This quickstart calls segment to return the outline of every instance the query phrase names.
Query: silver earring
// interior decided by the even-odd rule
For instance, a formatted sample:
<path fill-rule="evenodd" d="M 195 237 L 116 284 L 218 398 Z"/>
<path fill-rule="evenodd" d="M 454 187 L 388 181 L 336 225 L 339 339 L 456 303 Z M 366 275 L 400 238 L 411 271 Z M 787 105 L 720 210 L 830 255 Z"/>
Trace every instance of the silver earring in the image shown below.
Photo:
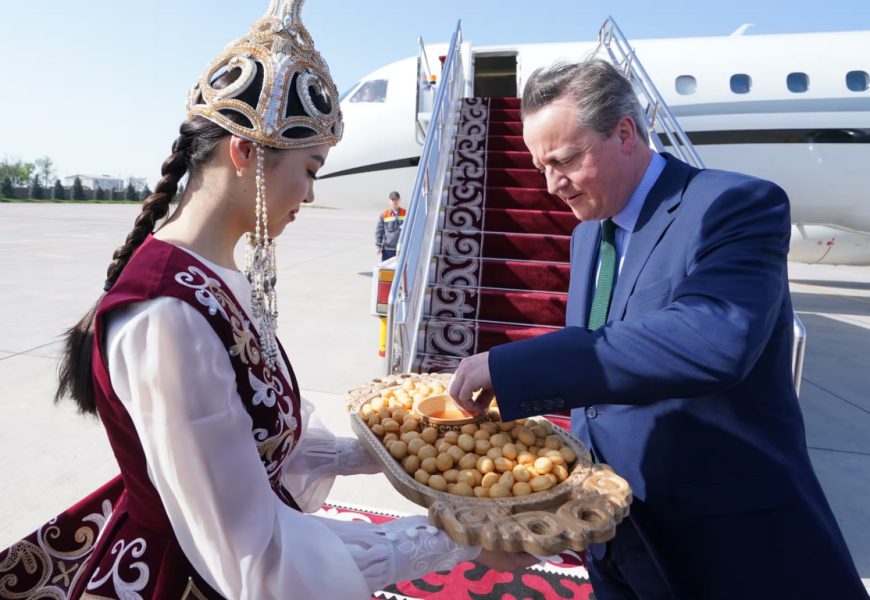
<path fill-rule="evenodd" d="M 236 170 L 236 173 L 237 177 L 241 178 L 243 175 L 243 169 L 240 168 Z"/>
<path fill-rule="evenodd" d="M 274 370 L 277 362 L 278 350 L 276 335 L 278 311 L 275 287 L 276 279 L 275 240 L 268 237 L 268 217 L 265 199 L 266 195 L 264 171 L 264 152 L 262 146 L 257 143 L 256 148 L 257 162 L 256 179 L 255 228 L 253 233 L 247 233 L 246 262 L 245 272 L 251 285 L 252 315 L 258 322 L 261 344 L 261 354 L 267 367 Z"/>

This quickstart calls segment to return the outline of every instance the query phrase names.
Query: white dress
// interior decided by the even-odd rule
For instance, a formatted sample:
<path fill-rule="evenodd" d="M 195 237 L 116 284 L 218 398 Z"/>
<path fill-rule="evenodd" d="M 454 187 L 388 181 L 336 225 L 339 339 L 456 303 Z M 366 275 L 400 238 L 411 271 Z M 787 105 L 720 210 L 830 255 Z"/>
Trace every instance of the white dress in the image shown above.
<path fill-rule="evenodd" d="M 105 348 L 113 389 L 132 418 L 146 458 L 149 477 L 160 496 L 178 542 L 197 572 L 226 598 L 361 599 L 391 583 L 450 568 L 479 554 L 480 548 L 458 546 L 420 517 L 407 517 L 379 525 L 342 521 L 299 513 L 284 505 L 270 489 L 251 431 L 251 420 L 236 390 L 235 374 L 226 350 L 202 315 L 179 299 L 162 297 L 126 307 L 107 316 Z M 299 439 L 281 479 L 303 511 L 312 512 L 321 507 L 336 476 L 379 471 L 355 438 L 337 438 L 313 417 L 313 405 L 303 399 Z M 218 274 L 250 317 L 250 286 L 242 273 L 221 267 L 189 252 Z"/>

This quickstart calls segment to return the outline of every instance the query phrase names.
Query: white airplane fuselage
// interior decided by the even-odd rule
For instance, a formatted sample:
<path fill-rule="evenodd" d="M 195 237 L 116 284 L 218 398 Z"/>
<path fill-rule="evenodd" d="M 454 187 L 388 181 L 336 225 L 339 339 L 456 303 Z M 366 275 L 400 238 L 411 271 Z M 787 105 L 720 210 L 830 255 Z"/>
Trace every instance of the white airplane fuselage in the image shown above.
<path fill-rule="evenodd" d="M 794 227 L 790 258 L 797 261 L 843 264 L 870 264 L 870 74 L 870 31 L 851 32 L 705 37 L 632 41 L 636 55 L 708 167 L 741 172 L 768 179 L 784 187 L 790 198 Z M 344 140 L 332 151 L 317 190 L 318 200 L 327 205 L 386 206 L 387 193 L 395 188 L 409 198 L 421 149 L 416 132 L 417 56 L 377 69 L 352 88 L 341 103 L 346 125 Z M 516 55 L 516 90 L 521 90 L 533 70 L 560 60 L 577 61 L 594 53 L 598 42 L 476 47 L 467 42 L 462 48 L 468 80 L 473 82 L 475 58 Z M 385 82 L 385 93 L 372 102 L 358 94 L 368 82 Z M 426 46 L 429 60 L 434 62 L 447 51 L 445 45 Z"/>

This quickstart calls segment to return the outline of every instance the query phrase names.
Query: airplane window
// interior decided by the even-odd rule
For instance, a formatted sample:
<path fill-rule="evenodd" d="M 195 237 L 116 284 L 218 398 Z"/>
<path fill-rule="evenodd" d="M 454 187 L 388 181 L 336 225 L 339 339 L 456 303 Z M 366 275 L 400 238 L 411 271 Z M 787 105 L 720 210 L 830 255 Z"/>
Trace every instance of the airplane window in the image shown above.
<path fill-rule="evenodd" d="M 681 75 L 676 78 L 675 83 L 676 91 L 682 95 L 690 95 L 695 93 L 697 87 L 697 83 L 695 77 L 688 75 Z"/>
<path fill-rule="evenodd" d="M 789 90 L 794 93 L 802 93 L 807 91 L 809 86 L 809 81 L 808 76 L 804 73 L 794 72 L 787 75 L 787 86 Z"/>
<path fill-rule="evenodd" d="M 359 84 L 359 82 L 357 82 L 340 94 L 339 99 L 339 103 L 343 102 L 346 97 L 352 92 L 356 90 L 356 89 Z"/>
<path fill-rule="evenodd" d="M 376 102 L 381 103 L 385 102 L 387 91 L 388 80 L 383 79 L 373 80 L 364 82 L 354 94 L 350 97 L 350 102 L 357 103 L 372 103 Z"/>
<path fill-rule="evenodd" d="M 868 90 L 870 86 L 870 75 L 864 71 L 849 71 L 846 76 L 846 83 L 849 90 L 859 92 Z"/>
<path fill-rule="evenodd" d="M 750 91 L 752 83 L 751 77 L 746 74 L 736 74 L 731 76 L 730 81 L 730 85 L 731 91 L 737 94 L 744 94 Z"/>

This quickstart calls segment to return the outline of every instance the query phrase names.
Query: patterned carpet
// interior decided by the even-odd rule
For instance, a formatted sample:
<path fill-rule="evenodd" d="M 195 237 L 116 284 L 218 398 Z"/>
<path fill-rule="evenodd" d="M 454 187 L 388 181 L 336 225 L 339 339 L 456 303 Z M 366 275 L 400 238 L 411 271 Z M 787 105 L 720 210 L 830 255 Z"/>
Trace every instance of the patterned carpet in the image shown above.
<path fill-rule="evenodd" d="M 415 370 L 427 371 L 453 370 L 462 357 L 486 350 L 495 345 L 535 336 L 563 326 L 568 285 L 570 235 L 577 222 L 565 204 L 547 193 L 544 177 L 535 169 L 522 140 L 518 98 L 477 98 L 465 100 L 456 141 L 449 189 L 438 240 L 419 347 Z"/>
<path fill-rule="evenodd" d="M 435 572 L 416 580 L 399 582 L 373 594 L 373 600 L 536 600 L 576 599 L 587 600 L 594 598 L 585 567 L 580 556 L 572 552 L 566 552 L 543 563 L 516 573 L 499 573 L 475 562 L 462 562 L 449 572 Z M 361 520 L 380 524 L 397 516 L 355 507 L 326 505 L 318 514 L 346 520 Z"/>

